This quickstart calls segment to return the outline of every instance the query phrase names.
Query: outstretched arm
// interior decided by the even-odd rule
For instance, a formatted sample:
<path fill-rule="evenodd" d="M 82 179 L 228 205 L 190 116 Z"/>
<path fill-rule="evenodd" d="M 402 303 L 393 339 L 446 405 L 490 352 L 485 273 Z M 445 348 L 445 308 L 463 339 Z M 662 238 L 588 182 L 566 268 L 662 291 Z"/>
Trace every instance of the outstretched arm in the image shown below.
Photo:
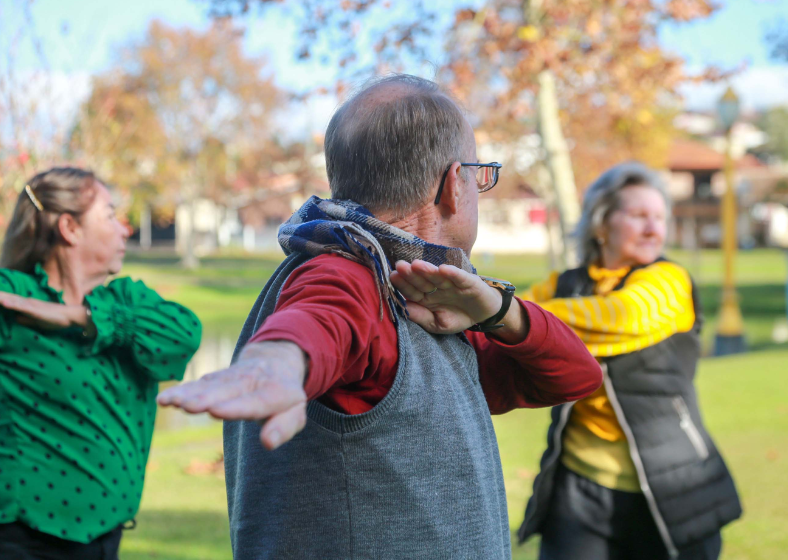
<path fill-rule="evenodd" d="M 156 401 L 163 406 L 177 406 L 190 413 L 208 412 L 215 417 L 227 420 L 266 420 L 260 435 L 262 443 L 269 449 L 273 449 L 290 439 L 304 427 L 306 420 L 306 395 L 302 384 L 307 370 L 306 357 L 300 348 L 291 342 L 277 341 L 252 343 L 243 349 L 237 361 L 230 368 L 207 375 L 197 381 L 171 388 L 160 393 Z"/>
<path fill-rule="evenodd" d="M 568 298 L 556 298 L 542 304 L 544 308 L 554 314 L 571 328 L 581 338 L 593 356 L 606 357 L 628 353 L 656 344 L 677 333 L 691 330 L 695 322 L 691 282 L 688 273 L 680 266 L 670 262 L 662 261 L 636 271 L 631 274 L 622 288 L 606 295 Z"/>
<path fill-rule="evenodd" d="M 601 369 L 577 336 L 557 318 L 536 305 L 515 299 L 502 321 L 504 327 L 488 333 L 466 332 L 469 340 L 476 350 L 479 361 L 480 380 L 492 414 L 504 413 L 515 408 L 550 406 L 582 398 L 596 390 L 602 382 Z M 459 332 L 496 314 L 501 306 L 501 294 L 478 277 L 448 265 L 438 267 L 421 261 L 410 263 L 398 262 L 391 280 L 407 299 L 410 318 L 429 332 L 444 334 Z"/>
<path fill-rule="evenodd" d="M 339 257 L 327 255 L 311 260 L 294 271 L 281 290 L 276 309 L 242 351 L 237 362 L 227 369 L 164 391 L 159 398 L 160 404 L 178 406 L 191 413 L 207 412 L 220 419 L 266 421 L 260 435 L 264 445 L 271 450 L 292 438 L 304 425 L 305 402 L 322 397 L 333 388 L 362 383 L 368 386 L 390 387 L 397 365 L 396 329 L 387 318 L 381 322 L 378 294 L 371 272 L 364 266 Z"/>

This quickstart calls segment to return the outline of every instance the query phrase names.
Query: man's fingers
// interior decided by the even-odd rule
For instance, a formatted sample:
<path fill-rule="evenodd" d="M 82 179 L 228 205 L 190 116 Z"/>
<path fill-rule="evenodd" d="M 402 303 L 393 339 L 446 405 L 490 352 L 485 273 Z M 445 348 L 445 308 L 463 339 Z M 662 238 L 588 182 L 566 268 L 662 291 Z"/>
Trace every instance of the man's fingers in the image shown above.
<path fill-rule="evenodd" d="M 456 287 L 462 289 L 468 289 L 473 287 L 478 280 L 478 277 L 466 272 L 461 269 L 451 265 L 442 265 L 438 268 L 443 278 L 449 281 Z"/>
<path fill-rule="evenodd" d="M 205 382 L 221 381 L 221 379 L 224 375 L 230 368 L 223 370 L 219 370 L 214 372 L 208 373 L 200 377 L 199 380 Z"/>
<path fill-rule="evenodd" d="M 433 291 L 437 287 L 424 276 L 425 275 L 419 273 L 416 269 L 415 263 L 420 262 L 415 260 L 413 264 L 409 264 L 403 261 L 398 261 L 396 264 L 396 270 L 403 279 L 422 293 L 428 293 Z"/>
<path fill-rule="evenodd" d="M 181 400 L 199 392 L 202 390 L 201 386 L 208 383 L 202 379 L 185 383 L 163 390 L 158 394 L 156 399 L 158 404 L 164 406 L 174 405 L 178 406 Z"/>
<path fill-rule="evenodd" d="M 433 312 L 419 303 L 408 301 L 407 304 L 409 319 L 422 327 L 429 332 L 434 332 L 435 328 L 435 317 Z"/>
<path fill-rule="evenodd" d="M 275 449 L 292 438 L 303 429 L 306 424 L 307 419 L 306 414 L 306 402 L 301 402 L 283 412 L 271 417 L 265 424 L 261 430 L 260 437 L 262 443 L 267 449 L 271 450 Z"/>
<path fill-rule="evenodd" d="M 181 403 L 201 393 L 210 391 L 223 385 L 222 381 L 229 382 L 232 378 L 232 368 L 209 374 L 195 381 L 187 382 L 167 389 L 161 392 L 157 397 L 157 402 L 161 405 L 166 406 L 171 405 L 180 406 Z"/>
<path fill-rule="evenodd" d="M 248 377 L 228 375 L 223 381 L 218 375 L 213 381 L 203 382 L 195 382 L 195 387 L 188 392 L 178 397 L 175 404 L 187 412 L 194 413 L 199 413 L 207 411 L 212 407 L 237 398 L 254 390 L 253 381 Z"/>
<path fill-rule="evenodd" d="M 421 301 L 424 297 L 425 293 L 410 284 L 398 271 L 393 271 L 390 277 L 391 281 L 395 288 L 397 288 L 407 300 L 416 301 Z"/>
<path fill-rule="evenodd" d="M 267 390 L 263 388 L 210 406 L 206 409 L 211 415 L 217 418 L 229 420 L 264 420 L 285 411 L 306 399 L 303 389 L 297 386 L 287 387 L 276 385 Z"/>
<path fill-rule="evenodd" d="M 428 262 L 417 260 L 412 263 L 412 269 L 415 275 L 423 279 L 428 282 L 433 286 L 443 290 L 451 289 L 455 287 L 454 283 L 444 275 L 443 267 L 454 268 L 444 264 L 440 268 Z"/>
<path fill-rule="evenodd" d="M 442 265 L 438 267 L 428 262 L 416 259 L 412 264 L 401 261 L 396 262 L 396 271 L 392 273 L 391 278 L 393 284 L 403 295 L 406 299 L 412 302 L 424 302 L 425 298 L 435 293 L 436 288 L 444 292 L 426 300 L 430 303 L 436 303 L 444 300 L 447 295 L 451 296 L 459 291 L 472 289 L 479 280 L 476 276 L 451 265 Z"/>

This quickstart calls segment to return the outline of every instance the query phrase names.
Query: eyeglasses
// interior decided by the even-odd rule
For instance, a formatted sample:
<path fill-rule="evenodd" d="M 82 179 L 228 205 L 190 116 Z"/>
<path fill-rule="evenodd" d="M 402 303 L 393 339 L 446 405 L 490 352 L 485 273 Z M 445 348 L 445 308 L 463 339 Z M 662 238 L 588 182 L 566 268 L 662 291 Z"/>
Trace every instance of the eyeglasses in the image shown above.
<path fill-rule="evenodd" d="M 460 163 L 460 166 L 474 167 L 478 167 L 476 174 L 476 179 L 478 192 L 481 193 L 491 190 L 498 182 L 499 174 L 502 164 L 495 162 L 490 163 Z M 453 164 L 452 162 L 446 169 L 443 175 L 434 203 L 439 204 L 446 177 Z"/>

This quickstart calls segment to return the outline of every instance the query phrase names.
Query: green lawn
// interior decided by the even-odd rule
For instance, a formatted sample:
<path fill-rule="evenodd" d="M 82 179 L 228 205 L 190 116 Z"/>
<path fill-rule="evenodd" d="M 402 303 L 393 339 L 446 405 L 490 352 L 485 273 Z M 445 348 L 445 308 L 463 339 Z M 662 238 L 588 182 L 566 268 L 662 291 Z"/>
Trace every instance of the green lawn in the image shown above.
<path fill-rule="evenodd" d="M 745 517 L 725 530 L 725 560 L 771 560 L 782 557 L 788 549 L 788 487 L 785 483 L 788 464 L 788 382 L 786 369 L 788 350 L 772 350 L 722 359 L 708 358 L 701 362 L 698 385 L 707 424 L 732 469 L 744 501 Z M 185 470 L 195 461 L 208 466 L 221 452 L 221 429 L 218 424 L 206 428 L 156 432 L 154 439 L 138 527 L 124 536 L 121 560 L 159 559 L 164 560 L 218 560 L 231 558 L 223 479 L 217 474 L 186 474 Z M 520 523 L 543 447 L 548 418 L 546 410 L 513 412 L 495 419 L 508 495 L 510 519 L 513 529 Z M 514 559 L 523 560 L 535 558 L 536 542 L 532 541 L 522 548 L 514 547 Z"/>
<path fill-rule="evenodd" d="M 701 361 L 697 384 L 705 422 L 732 471 L 742 498 L 745 511 L 744 517 L 724 530 L 724 560 L 771 560 L 785 557 L 788 546 L 788 487 L 785 483 L 788 461 L 788 348 L 723 358 L 706 358 Z M 514 530 L 519 525 L 545 443 L 544 438 L 549 419 L 546 411 L 517 411 L 495 419 L 508 495 L 510 522 Z M 537 543 L 535 539 L 522 548 L 515 547 L 513 557 L 518 560 L 536 559 Z"/>
<path fill-rule="evenodd" d="M 781 558 L 788 549 L 788 486 L 783 482 L 788 469 L 788 346 L 771 343 L 771 330 L 775 322 L 785 316 L 786 257 L 779 251 L 754 251 L 741 254 L 737 270 L 748 341 L 757 352 L 726 358 L 706 358 L 701 361 L 698 385 L 706 422 L 731 467 L 744 500 L 745 518 L 726 529 L 724 560 L 753 560 Z M 165 560 L 231 559 L 223 477 L 208 471 L 221 451 L 221 429 L 217 422 L 203 427 L 156 431 L 137 530 L 125 534 L 121 555 L 122 560 L 160 559 Z M 192 307 L 203 320 L 206 333 L 230 332 L 235 337 L 256 295 L 282 256 L 207 259 L 197 272 L 183 272 L 170 257 L 131 257 L 124 273 L 147 281 L 164 295 Z M 543 447 L 548 415 L 546 410 L 514 412 L 495 419 L 509 499 L 510 518 L 513 529 L 519 524 Z M 698 281 L 707 318 L 706 338 L 712 340 L 722 262 L 718 252 L 705 251 L 697 257 L 680 253 L 672 256 L 689 268 Z M 522 287 L 547 275 L 547 263 L 543 257 L 504 257 L 477 264 L 483 273 L 505 278 Z M 535 559 L 535 541 L 514 550 L 515 560 Z"/>
<path fill-rule="evenodd" d="M 202 266 L 195 271 L 185 271 L 179 267 L 177 257 L 131 255 L 122 273 L 141 278 L 160 291 L 163 296 L 176 300 L 193 309 L 201 319 L 208 334 L 221 332 L 237 335 L 252 303 L 270 275 L 284 257 L 280 254 L 261 256 L 246 256 L 218 257 L 203 259 Z M 747 325 L 747 336 L 751 346 L 758 349 L 771 346 L 770 338 L 775 319 L 785 317 L 785 287 L 787 271 L 785 252 L 777 250 L 754 250 L 740 253 L 736 269 L 742 309 Z M 696 254 L 678 251 L 671 253 L 671 257 L 688 268 L 699 284 L 703 306 L 707 316 L 707 325 L 703 332 L 709 348 L 714 332 L 713 320 L 717 310 L 722 272 L 722 259 L 719 251 L 708 250 Z M 549 273 L 547 258 L 542 256 L 518 255 L 474 260 L 481 273 L 507 279 L 523 290 L 533 282 L 545 279 Z"/>

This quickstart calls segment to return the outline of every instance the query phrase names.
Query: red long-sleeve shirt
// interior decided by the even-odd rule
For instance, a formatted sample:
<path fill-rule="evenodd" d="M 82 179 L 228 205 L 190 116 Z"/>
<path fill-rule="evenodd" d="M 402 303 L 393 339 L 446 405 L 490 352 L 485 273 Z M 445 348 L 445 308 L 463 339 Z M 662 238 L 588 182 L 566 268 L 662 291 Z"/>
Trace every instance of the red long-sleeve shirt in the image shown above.
<path fill-rule="evenodd" d="M 292 273 L 282 288 L 276 309 L 249 342 L 284 340 L 297 344 L 309 357 L 309 371 L 305 385 L 306 397 L 319 400 L 332 409 L 349 414 L 367 412 L 383 399 L 393 384 L 398 364 L 397 331 L 385 307 L 382 321 L 380 317 L 380 299 L 372 273 L 367 267 L 335 255 L 321 255 L 307 262 Z M 465 332 L 478 357 L 480 381 L 491 412 L 501 414 L 516 408 L 550 406 L 582 398 L 591 394 L 601 385 L 601 369 L 575 334 L 557 318 L 534 304 L 515 299 L 528 315 L 531 329 L 524 341 L 515 345 L 508 345 L 482 333 Z"/>

